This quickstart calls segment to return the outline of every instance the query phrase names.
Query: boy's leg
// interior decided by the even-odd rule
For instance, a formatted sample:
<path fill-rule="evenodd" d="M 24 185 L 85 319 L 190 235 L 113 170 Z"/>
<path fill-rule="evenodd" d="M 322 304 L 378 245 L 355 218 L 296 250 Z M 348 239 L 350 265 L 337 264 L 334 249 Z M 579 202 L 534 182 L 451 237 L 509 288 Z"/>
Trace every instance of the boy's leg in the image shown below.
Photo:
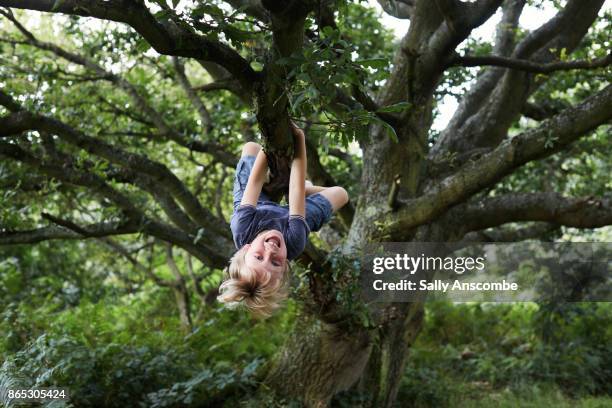
<path fill-rule="evenodd" d="M 242 149 L 241 157 L 250 156 L 257 156 L 257 155 L 261 149 L 261 147 L 258 143 L 252 142 L 246 142 Z"/>
<path fill-rule="evenodd" d="M 337 186 L 334 187 L 324 188 L 320 191 L 307 197 L 306 198 L 306 222 L 311 232 L 318 231 L 325 223 L 329 222 L 333 212 L 335 212 L 347 203 L 349 199 L 348 194 L 344 188 Z"/>
<path fill-rule="evenodd" d="M 331 204 L 334 212 L 341 208 L 348 203 L 349 197 L 347 192 L 343 187 L 338 186 L 331 187 L 325 188 L 321 191 L 319 193 L 327 199 Z"/>
<path fill-rule="evenodd" d="M 239 205 L 241 201 L 251 172 L 257 155 L 262 148 L 262 146 L 254 142 L 248 142 L 243 145 L 241 157 L 236 170 L 236 178 L 234 184 L 234 208 L 236 209 Z M 271 201 L 271 199 L 262 191 L 259 196 L 259 201 Z"/>
<path fill-rule="evenodd" d="M 261 149 L 259 144 L 252 142 L 247 142 L 243 147 L 241 154 L 241 157 L 237 165 L 233 189 L 233 201 L 234 211 L 239 206 L 242 199 L 255 158 Z"/>

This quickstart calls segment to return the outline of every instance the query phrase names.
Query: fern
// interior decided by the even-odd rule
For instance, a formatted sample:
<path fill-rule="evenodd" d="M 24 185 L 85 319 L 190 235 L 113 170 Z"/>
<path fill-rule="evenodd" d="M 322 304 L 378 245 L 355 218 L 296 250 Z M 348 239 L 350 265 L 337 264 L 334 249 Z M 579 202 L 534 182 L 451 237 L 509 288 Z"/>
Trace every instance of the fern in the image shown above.
<path fill-rule="evenodd" d="M 0 407 L 4 407 L 9 408 L 14 406 L 13 399 L 9 398 L 8 393 L 9 389 L 22 389 L 27 388 L 28 383 L 27 379 L 19 370 L 11 360 L 6 360 L 0 368 Z"/>

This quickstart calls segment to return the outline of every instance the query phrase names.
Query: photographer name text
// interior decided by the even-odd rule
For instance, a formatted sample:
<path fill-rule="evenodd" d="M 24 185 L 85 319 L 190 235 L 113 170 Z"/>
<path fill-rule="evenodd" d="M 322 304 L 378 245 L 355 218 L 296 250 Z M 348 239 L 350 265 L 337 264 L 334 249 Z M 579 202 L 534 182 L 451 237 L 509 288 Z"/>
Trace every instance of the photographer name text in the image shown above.
<path fill-rule="evenodd" d="M 401 280 L 398 282 L 385 282 L 382 280 L 373 280 L 373 288 L 378 291 L 435 291 L 439 292 L 458 291 L 516 291 L 519 289 L 517 283 L 504 280 L 500 282 L 460 282 L 458 279 L 451 283 L 443 280 L 436 280 L 430 281 L 423 279 L 418 282 L 406 280 Z"/>

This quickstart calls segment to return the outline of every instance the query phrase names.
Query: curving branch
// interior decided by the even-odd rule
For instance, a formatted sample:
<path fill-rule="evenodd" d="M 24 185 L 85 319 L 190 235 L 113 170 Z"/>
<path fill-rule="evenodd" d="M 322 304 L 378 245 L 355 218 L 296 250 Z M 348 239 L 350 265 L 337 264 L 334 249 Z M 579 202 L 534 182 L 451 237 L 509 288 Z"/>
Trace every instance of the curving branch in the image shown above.
<path fill-rule="evenodd" d="M 548 236 L 561 230 L 560 226 L 556 224 L 544 222 L 538 222 L 533 225 L 528 226 L 515 229 L 504 228 L 500 227 L 477 231 L 473 231 L 466 234 L 460 242 L 464 243 L 483 242 L 516 242 L 535 239 L 540 239 L 545 236 Z"/>
<path fill-rule="evenodd" d="M 0 142 L 0 156 L 22 162 L 43 175 L 60 180 L 72 185 L 88 188 L 94 193 L 111 201 L 119 208 L 128 221 L 125 227 L 126 233 L 139 232 L 151 235 L 184 248 L 202 261 L 214 267 L 221 268 L 226 264 L 227 257 L 232 253 L 232 244 L 229 239 L 225 241 L 217 240 L 214 246 L 209 246 L 202 240 L 196 241 L 195 237 L 179 229 L 152 219 L 148 217 L 134 205 L 130 197 L 110 186 L 105 180 L 94 174 L 56 163 L 45 161 L 16 145 L 11 143 Z M 0 236 L 5 243 L 32 243 L 50 239 L 76 239 L 75 234 L 82 235 L 83 232 L 90 232 L 87 227 L 77 227 L 68 232 L 65 227 L 75 225 L 64 222 L 62 227 L 43 228 L 30 231 L 8 232 L 2 232 Z"/>
<path fill-rule="evenodd" d="M 240 86 L 239 85 L 236 80 L 230 79 L 223 79 L 211 82 L 203 85 L 197 86 L 193 88 L 196 92 L 208 92 L 220 90 L 228 90 L 233 92 L 236 86 Z"/>
<path fill-rule="evenodd" d="M 461 31 L 474 28 L 484 23 L 495 11 L 501 4 L 503 0 L 478 0 L 474 2 L 462 2 L 458 0 L 433 0 L 439 10 L 451 31 L 458 33 Z"/>
<path fill-rule="evenodd" d="M 120 244 L 107 237 L 112 234 L 102 235 L 92 235 L 91 232 L 69 220 L 56 217 L 46 213 L 42 213 L 41 216 L 46 219 L 79 235 L 83 238 L 88 238 L 93 237 L 97 238 L 107 246 L 123 256 L 138 270 L 142 272 L 160 286 L 169 287 L 174 289 L 179 287 L 180 283 L 177 281 L 164 280 L 153 273 L 152 268 L 146 267 L 130 254 L 130 252 Z M 123 224 L 128 225 L 129 221 Z M 167 245 L 170 246 L 169 242 Z"/>
<path fill-rule="evenodd" d="M 304 31 L 306 16 L 313 10 L 316 5 L 314 0 L 300 1 L 262 0 L 262 4 L 271 17 L 272 43 L 264 69 L 264 79 L 259 85 L 255 93 L 257 110 L 256 115 L 264 142 L 270 174 L 270 182 L 264 186 L 264 190 L 274 199 L 278 199 L 288 191 L 290 168 L 293 152 L 293 139 L 290 127 L 288 111 L 289 101 L 285 87 L 287 79 L 287 69 L 277 62 L 280 58 L 287 57 L 303 47 L 304 41 Z"/>
<path fill-rule="evenodd" d="M 111 187 L 103 180 L 99 177 L 93 174 L 75 170 L 67 166 L 63 166 L 56 163 L 48 163 L 37 157 L 13 143 L 0 142 L 0 155 L 12 159 L 22 162 L 34 168 L 43 174 L 49 177 L 65 181 L 71 184 L 90 188 L 100 195 L 110 200 L 116 204 L 129 219 L 141 221 L 143 217 L 141 211 L 134 206 L 129 198 L 120 192 Z"/>
<path fill-rule="evenodd" d="M 135 233 L 139 232 L 140 228 L 136 223 L 129 221 L 125 222 L 105 222 L 85 225 L 79 227 L 79 232 L 74 231 L 73 229 L 58 225 L 27 230 L 12 231 L 10 230 L 0 230 L 0 245 L 31 244 L 53 239 L 72 240 L 87 238 L 96 238 Z"/>
<path fill-rule="evenodd" d="M 495 68 L 493 74 L 482 77 L 488 79 L 486 86 L 476 83 L 480 100 L 472 101 L 470 106 L 460 106 L 458 112 L 438 139 L 429 157 L 452 152 L 460 154 L 477 147 L 494 147 L 504 139 L 511 124 L 518 118 L 523 107 L 530 94 L 541 84 L 543 80 L 536 80 L 536 76 L 524 70 Z M 583 63 L 558 62 L 563 48 L 569 54 L 576 48 L 596 18 L 604 0 L 569 0 L 565 6 L 550 20 L 521 40 L 509 55 L 502 55 L 498 58 L 490 59 L 486 62 L 498 62 L 518 68 L 537 70 L 551 70 L 574 67 Z M 501 70 L 504 75 L 498 75 Z"/>
<path fill-rule="evenodd" d="M 545 63 L 539 63 L 527 60 L 518 59 L 499 56 L 461 56 L 457 55 L 451 59 L 448 66 L 462 66 L 466 67 L 483 66 L 498 66 L 527 72 L 547 74 L 558 71 L 564 71 L 578 69 L 596 69 L 606 67 L 612 64 L 612 52 L 606 56 L 592 60 L 583 60 L 565 61 Z"/>
<path fill-rule="evenodd" d="M 486 70 L 480 74 L 475 83 L 463 97 L 457 109 L 453 115 L 447 127 L 442 133 L 431 151 L 430 157 L 436 154 L 442 147 L 445 140 L 452 137 L 468 118 L 477 113 L 486 102 L 490 94 L 493 90 L 504 73 L 503 69 L 494 67 Z M 525 0 L 506 0 L 502 6 L 502 18 L 496 29 L 495 44 L 493 51 L 494 55 L 505 56 L 509 56 L 514 48 L 515 44 L 516 30 L 518 26 L 519 20 L 526 2 Z"/>
<path fill-rule="evenodd" d="M 239 9 L 248 15 L 257 19 L 263 22 L 269 22 L 270 18 L 267 11 L 263 6 L 261 0 L 223 0 L 234 8 L 238 10 Z"/>
<path fill-rule="evenodd" d="M 416 0 L 377 0 L 380 5 L 385 12 L 390 15 L 396 18 L 401 19 L 410 19 L 414 11 Z"/>
<path fill-rule="evenodd" d="M 492 197 L 487 197 L 474 203 L 463 205 L 461 209 L 462 218 L 468 231 L 480 230 L 511 222 L 538 221 L 577 228 L 597 228 L 612 224 L 612 196 L 596 197 L 591 196 L 583 197 L 566 197 L 556 192 L 537 192 L 535 193 L 513 193 Z"/>
<path fill-rule="evenodd" d="M 7 93 L 3 92 L 0 89 L 0 105 L 4 106 L 9 112 L 16 112 L 21 110 L 22 109 L 20 105 L 16 102 L 12 96 Z M 5 122 L 3 126 L 9 126 L 9 122 Z"/>
<path fill-rule="evenodd" d="M 154 273 L 151 265 L 145 266 L 137 259 L 123 246 L 117 242 L 109 238 L 101 238 L 99 240 L 112 250 L 125 258 L 132 264 L 135 269 L 143 274 L 143 275 L 148 277 L 158 285 L 164 287 L 170 287 L 172 284 L 172 282 L 161 278 Z"/>
<path fill-rule="evenodd" d="M 538 104 L 526 102 L 522 110 L 521 109 L 521 114 L 526 117 L 537 121 L 541 121 L 549 118 L 561 112 L 561 110 L 568 107 L 564 102 L 554 101 L 547 101 L 544 103 Z"/>
<path fill-rule="evenodd" d="M 162 164 L 151 160 L 145 156 L 127 152 L 96 138 L 86 135 L 66 124 L 53 118 L 24 111 L 18 111 L 0 119 L 0 124 L 7 122 L 11 123 L 11 127 L 0 127 L 0 137 L 16 135 L 27 130 L 34 130 L 43 131 L 56 135 L 71 144 L 83 149 L 92 154 L 102 157 L 110 162 L 150 177 L 161 187 L 165 189 L 181 204 L 188 215 L 201 226 L 205 226 L 221 236 L 229 237 L 228 230 L 222 221 L 218 219 L 209 211 L 202 206 L 198 200 L 176 176 L 172 171 Z M 0 95 L 4 93 L 0 90 Z"/>
<path fill-rule="evenodd" d="M 159 187 L 156 182 L 146 175 L 125 169 L 113 170 L 107 172 L 107 176 L 115 181 L 132 184 L 149 193 L 160 207 L 172 223 L 184 231 L 195 236 L 198 231 L 198 227 L 189 217 L 177 204 L 173 197 L 164 189 Z M 209 244 L 212 243 L 205 234 L 203 241 Z"/>
<path fill-rule="evenodd" d="M 187 96 L 198 113 L 203 126 L 209 133 L 213 126 L 210 114 L 202 101 L 195 91 L 186 75 L 184 66 L 178 57 L 172 57 L 173 63 L 177 79 Z"/>
<path fill-rule="evenodd" d="M 408 202 L 398 211 L 382 217 L 378 221 L 380 225 L 378 235 L 401 239 L 412 228 L 432 220 L 452 206 L 466 199 L 485 188 L 493 185 L 499 180 L 527 162 L 548 156 L 561 150 L 600 125 L 609 121 L 612 117 L 612 111 L 608 108 L 612 103 L 612 85 L 609 86 L 577 105 L 541 123 L 539 127 L 529 130 L 501 143 L 498 147 L 474 161 L 466 164 L 454 174 L 447 177 L 427 190 L 419 197 Z"/>
<path fill-rule="evenodd" d="M 421 176 L 426 166 L 426 155 L 429 148 L 429 129 L 433 119 L 431 114 L 434 102 L 434 94 L 439 84 L 448 60 L 458 45 L 468 37 L 473 29 L 485 22 L 501 4 L 503 0 L 484 0 L 470 3 L 453 0 L 437 0 L 433 1 L 417 1 L 408 31 L 399 45 L 393 64 L 393 72 L 376 100 L 381 106 L 388 106 L 407 101 L 410 107 L 401 113 L 400 126 L 392 126 L 400 143 L 393 145 L 385 141 L 387 130 L 380 126 L 369 140 L 363 143 L 364 155 L 368 155 L 368 150 L 388 150 L 385 154 L 394 167 L 392 171 L 375 173 L 369 182 L 378 186 L 380 197 L 395 197 L 391 190 L 396 185 L 394 181 L 396 174 L 401 180 L 401 188 L 398 192 L 399 199 L 416 197 L 422 188 Z"/>
<path fill-rule="evenodd" d="M 98 18 L 127 24 L 137 31 L 159 54 L 187 57 L 213 62 L 220 65 L 234 76 L 242 85 L 246 89 L 251 89 L 259 78 L 257 74 L 240 54 L 230 47 L 222 43 L 197 34 L 188 28 L 186 24 L 179 25 L 171 19 L 163 19 L 157 20 L 150 12 L 144 2 L 127 0 L 112 0 L 108 1 L 96 0 L 0 0 L 0 7 L 5 7 Z"/>
<path fill-rule="evenodd" d="M 158 130 L 159 134 L 155 136 L 154 140 L 160 140 L 169 139 L 191 150 L 209 154 L 216 160 L 230 167 L 234 166 L 238 159 L 233 154 L 229 153 L 218 143 L 199 141 L 184 135 L 167 124 L 162 114 L 153 108 L 132 83 L 122 77 L 107 70 L 93 60 L 73 52 L 68 51 L 55 44 L 39 40 L 18 21 L 11 13 L 0 10 L 1 14 L 11 21 L 26 38 L 23 44 L 31 45 L 42 50 L 49 51 L 61 58 L 95 72 L 99 78 L 106 80 L 117 86 L 131 98 L 134 104 Z M 211 123 L 210 116 L 202 102 L 192 90 L 182 68 L 182 65 L 178 62 L 177 74 L 179 82 L 187 92 L 190 99 L 196 108 L 205 127 L 209 128 Z M 128 116 L 134 119 L 134 114 L 129 112 Z M 142 123 L 142 119 L 135 119 Z M 124 114 L 123 110 L 119 111 Z"/>

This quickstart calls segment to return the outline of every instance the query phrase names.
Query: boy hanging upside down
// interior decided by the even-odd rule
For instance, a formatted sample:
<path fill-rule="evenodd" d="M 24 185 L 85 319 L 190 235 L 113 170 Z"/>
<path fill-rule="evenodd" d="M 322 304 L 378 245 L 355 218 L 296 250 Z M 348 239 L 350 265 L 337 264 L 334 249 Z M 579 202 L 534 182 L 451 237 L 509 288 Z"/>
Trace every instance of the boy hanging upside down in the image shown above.
<path fill-rule="evenodd" d="M 305 141 L 305 136 L 302 130 L 292 125 L 295 147 L 289 183 L 288 208 L 272 201 L 261 191 L 266 179 L 268 166 L 266 155 L 257 143 L 249 142 L 244 145 L 240 160 L 237 165 L 233 191 L 234 201 L 234 210 L 230 224 L 235 244 L 238 250 L 231 258 L 227 271 L 228 278 L 220 286 L 219 301 L 234 305 L 242 304 L 252 313 L 259 317 L 268 317 L 287 296 L 289 261 L 299 256 L 304 249 L 309 232 L 318 231 L 331 217 L 332 213 L 345 205 L 349 199 L 346 190 L 341 187 L 324 187 L 314 186 L 305 179 L 307 163 Z"/>

